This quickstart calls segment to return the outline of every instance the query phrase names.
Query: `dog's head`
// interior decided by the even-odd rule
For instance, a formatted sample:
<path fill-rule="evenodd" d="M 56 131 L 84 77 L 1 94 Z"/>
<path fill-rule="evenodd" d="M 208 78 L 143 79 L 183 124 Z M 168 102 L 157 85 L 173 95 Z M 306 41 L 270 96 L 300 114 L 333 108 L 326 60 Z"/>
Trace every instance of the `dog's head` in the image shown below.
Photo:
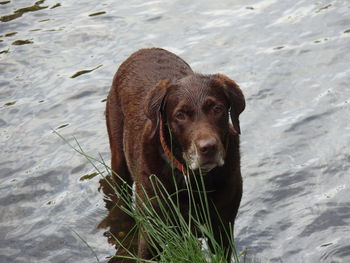
<path fill-rule="evenodd" d="M 245 107 L 245 101 L 242 92 L 237 84 L 226 76 L 221 74 L 209 75 L 194 74 L 183 78 L 175 82 L 168 80 L 161 80 L 147 97 L 146 116 L 152 121 L 152 126 L 150 134 L 151 138 L 156 135 L 161 121 L 170 129 L 175 148 L 178 148 L 182 158 L 188 162 L 190 168 L 194 170 L 199 169 L 203 172 L 207 172 L 216 167 L 224 165 L 226 154 L 226 149 L 228 137 L 230 133 L 237 136 L 240 132 L 239 120 L 239 116 Z M 229 117 L 230 115 L 233 127 L 229 123 Z"/>

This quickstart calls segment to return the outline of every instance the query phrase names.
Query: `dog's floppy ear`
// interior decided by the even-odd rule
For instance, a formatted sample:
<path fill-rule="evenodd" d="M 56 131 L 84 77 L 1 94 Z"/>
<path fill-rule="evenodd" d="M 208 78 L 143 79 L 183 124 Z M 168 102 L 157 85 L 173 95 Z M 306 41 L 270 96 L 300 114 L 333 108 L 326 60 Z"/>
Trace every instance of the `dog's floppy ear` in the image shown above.
<path fill-rule="evenodd" d="M 167 90 L 170 85 L 170 80 L 166 79 L 164 80 L 160 80 L 156 85 L 148 94 L 146 99 L 146 103 L 145 114 L 147 118 L 151 120 L 152 126 L 150 135 L 151 139 L 155 134 L 159 126 L 160 121 L 161 117 L 161 110 L 167 91 Z"/>
<path fill-rule="evenodd" d="M 234 80 L 232 80 L 228 77 L 222 74 L 214 74 L 215 79 L 219 81 L 219 82 L 223 84 L 225 93 L 228 98 L 230 105 L 230 114 L 232 123 L 235 130 L 239 135 L 240 133 L 239 116 L 243 111 L 245 108 L 245 99 L 243 94 L 241 90 Z"/>

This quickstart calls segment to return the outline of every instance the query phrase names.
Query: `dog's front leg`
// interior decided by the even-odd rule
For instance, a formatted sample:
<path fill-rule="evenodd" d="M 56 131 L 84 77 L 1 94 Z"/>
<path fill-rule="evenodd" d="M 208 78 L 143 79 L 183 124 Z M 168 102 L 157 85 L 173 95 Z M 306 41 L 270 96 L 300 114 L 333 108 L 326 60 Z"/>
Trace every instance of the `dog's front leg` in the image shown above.
<path fill-rule="evenodd" d="M 149 245 L 146 239 L 147 239 L 147 235 L 144 231 L 140 231 L 139 238 L 138 257 L 142 259 L 148 259 L 148 260 L 152 259 L 153 256 L 149 247 Z"/>

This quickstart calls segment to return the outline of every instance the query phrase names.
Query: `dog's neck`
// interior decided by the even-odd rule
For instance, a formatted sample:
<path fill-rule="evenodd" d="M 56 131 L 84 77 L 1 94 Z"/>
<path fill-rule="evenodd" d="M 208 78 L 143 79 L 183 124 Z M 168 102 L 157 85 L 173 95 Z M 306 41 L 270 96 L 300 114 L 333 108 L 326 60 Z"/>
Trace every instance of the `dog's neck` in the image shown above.
<path fill-rule="evenodd" d="M 184 166 L 178 161 L 169 148 L 167 144 L 166 139 L 164 135 L 164 125 L 162 117 L 160 120 L 160 140 L 164 153 L 166 160 L 170 165 L 172 168 L 176 168 L 177 169 L 184 174 L 185 174 L 186 170 Z"/>

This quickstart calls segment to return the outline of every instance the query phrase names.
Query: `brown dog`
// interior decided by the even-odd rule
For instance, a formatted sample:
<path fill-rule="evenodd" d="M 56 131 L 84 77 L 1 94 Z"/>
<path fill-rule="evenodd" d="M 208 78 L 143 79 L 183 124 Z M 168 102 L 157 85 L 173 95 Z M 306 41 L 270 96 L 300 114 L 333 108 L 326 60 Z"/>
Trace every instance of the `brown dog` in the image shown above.
<path fill-rule="evenodd" d="M 240 131 L 239 122 L 239 116 L 245 107 L 244 97 L 238 85 L 232 80 L 222 74 L 204 75 L 194 73 L 186 62 L 177 56 L 163 49 L 154 48 L 139 50 L 130 56 L 119 68 L 115 76 L 108 97 L 106 111 L 106 118 L 112 157 L 112 169 L 125 181 L 131 186 L 135 181 L 137 193 L 142 193 L 141 188 L 145 189 L 148 196 L 153 197 L 157 190 L 152 187 L 150 176 L 154 173 L 171 194 L 177 188 L 186 188 L 184 171 L 188 168 L 195 174 L 203 176 L 206 188 L 210 190 L 207 195 L 212 205 L 212 209 L 218 212 L 220 219 L 214 211 L 211 216 L 217 241 L 225 248 L 229 249 L 228 241 L 223 233 L 233 225 L 241 199 L 242 191 L 242 181 L 240 169 L 239 135 Z M 140 235 L 139 246 L 139 256 L 145 259 L 153 258 L 144 235 Z M 186 199 L 182 210 L 186 218 Z M 233 123 L 229 125 L 229 115 Z M 121 180 L 115 179 L 116 183 L 120 184 Z"/>

